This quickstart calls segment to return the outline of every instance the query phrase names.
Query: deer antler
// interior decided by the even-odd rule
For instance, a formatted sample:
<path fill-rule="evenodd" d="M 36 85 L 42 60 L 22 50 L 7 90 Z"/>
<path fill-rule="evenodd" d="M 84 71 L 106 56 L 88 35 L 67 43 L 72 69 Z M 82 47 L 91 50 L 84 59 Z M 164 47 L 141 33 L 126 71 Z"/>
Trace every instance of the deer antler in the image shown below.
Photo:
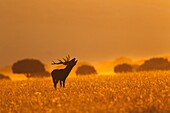
<path fill-rule="evenodd" d="M 67 62 L 67 59 L 63 58 L 64 62 Z"/>
<path fill-rule="evenodd" d="M 66 58 L 63 58 L 64 62 L 64 63 L 68 63 L 70 60 L 70 56 L 68 56 L 70 55 L 66 56 Z"/>
<path fill-rule="evenodd" d="M 62 64 L 67 65 L 68 61 L 69 63 L 70 58 L 69 54 L 67 57 L 66 55 L 66 58 L 67 59 L 63 58 L 64 62 L 62 60 L 58 59 L 59 62 L 57 63 L 53 61 L 52 60 L 52 65 L 58 64 Z"/>
<path fill-rule="evenodd" d="M 61 63 L 62 62 L 57 63 L 53 61 L 52 61 L 51 65 L 53 65 Z"/>
<path fill-rule="evenodd" d="M 58 64 L 57 63 L 56 64 L 53 60 L 51 64 L 52 65 Z"/>
<path fill-rule="evenodd" d="M 68 56 L 70 55 L 66 56 L 67 61 L 70 61 L 70 56 Z"/>

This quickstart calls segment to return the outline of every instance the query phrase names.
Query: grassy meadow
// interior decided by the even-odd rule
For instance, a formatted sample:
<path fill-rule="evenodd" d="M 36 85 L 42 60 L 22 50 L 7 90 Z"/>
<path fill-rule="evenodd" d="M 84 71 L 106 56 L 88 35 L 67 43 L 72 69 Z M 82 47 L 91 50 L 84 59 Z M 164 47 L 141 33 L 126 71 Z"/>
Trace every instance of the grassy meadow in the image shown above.
<path fill-rule="evenodd" d="M 170 113 L 170 72 L 163 71 L 157 72 L 148 72 L 132 73 L 102 76 L 103 75 L 97 76 L 75 77 L 71 77 L 66 80 L 66 88 L 60 88 L 58 83 L 58 89 L 54 90 L 51 78 L 32 79 L 20 81 L 0 80 L 0 113 L 65 113 L 69 112 L 76 113 Z"/>

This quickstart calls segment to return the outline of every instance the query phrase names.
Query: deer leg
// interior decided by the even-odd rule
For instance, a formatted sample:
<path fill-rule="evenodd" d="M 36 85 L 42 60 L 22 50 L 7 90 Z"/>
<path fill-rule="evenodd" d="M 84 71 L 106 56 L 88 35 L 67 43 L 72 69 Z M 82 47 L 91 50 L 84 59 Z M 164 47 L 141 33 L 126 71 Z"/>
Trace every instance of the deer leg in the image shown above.
<path fill-rule="evenodd" d="M 54 88 L 56 89 L 56 88 L 58 81 L 57 79 L 56 81 L 53 77 Z"/>
<path fill-rule="evenodd" d="M 63 88 L 65 88 L 65 79 L 63 82 Z"/>
<path fill-rule="evenodd" d="M 55 86 L 55 90 L 58 82 L 58 80 L 55 81 L 55 85 L 54 88 Z"/>
<path fill-rule="evenodd" d="M 62 81 L 60 79 L 60 87 L 62 87 Z"/>
<path fill-rule="evenodd" d="M 52 78 L 54 86 L 55 89 L 56 87 L 56 86 L 55 83 L 56 85 L 55 79 L 53 76 Z"/>

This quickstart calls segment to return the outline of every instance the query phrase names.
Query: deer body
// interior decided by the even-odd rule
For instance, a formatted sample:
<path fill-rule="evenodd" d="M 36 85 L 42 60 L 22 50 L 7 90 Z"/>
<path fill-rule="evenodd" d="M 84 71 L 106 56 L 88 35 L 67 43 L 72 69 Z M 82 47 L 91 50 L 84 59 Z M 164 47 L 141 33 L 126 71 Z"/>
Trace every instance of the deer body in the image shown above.
<path fill-rule="evenodd" d="M 77 61 L 74 57 L 73 59 L 69 61 L 69 58 L 71 57 L 66 57 L 67 59 L 68 60 L 64 59 L 65 62 L 62 62 L 63 61 L 59 60 L 61 62 L 58 63 L 53 62 L 52 64 L 54 65 L 55 64 L 62 64 L 67 66 L 63 69 L 54 69 L 51 73 L 54 85 L 54 87 L 55 89 L 59 80 L 60 82 L 60 87 L 65 87 L 65 81 L 72 69 L 75 65 L 76 65 Z"/>

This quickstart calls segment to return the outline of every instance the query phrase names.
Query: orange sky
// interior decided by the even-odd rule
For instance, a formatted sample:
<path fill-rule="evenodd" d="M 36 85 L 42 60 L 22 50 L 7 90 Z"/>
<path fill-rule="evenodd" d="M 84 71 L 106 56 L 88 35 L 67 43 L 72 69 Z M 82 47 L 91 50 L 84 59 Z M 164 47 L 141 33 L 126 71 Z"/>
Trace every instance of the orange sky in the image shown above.
<path fill-rule="evenodd" d="M 161 55 L 163 54 L 170 55 L 170 0 L 0 0 L 0 59 L 0 66 L 11 64 L 23 58 L 37 58 L 47 62 L 63 57 L 69 53 L 71 56 L 75 56 L 81 60 L 92 61 L 110 59 L 120 56 L 127 56 L 140 57 Z"/>

